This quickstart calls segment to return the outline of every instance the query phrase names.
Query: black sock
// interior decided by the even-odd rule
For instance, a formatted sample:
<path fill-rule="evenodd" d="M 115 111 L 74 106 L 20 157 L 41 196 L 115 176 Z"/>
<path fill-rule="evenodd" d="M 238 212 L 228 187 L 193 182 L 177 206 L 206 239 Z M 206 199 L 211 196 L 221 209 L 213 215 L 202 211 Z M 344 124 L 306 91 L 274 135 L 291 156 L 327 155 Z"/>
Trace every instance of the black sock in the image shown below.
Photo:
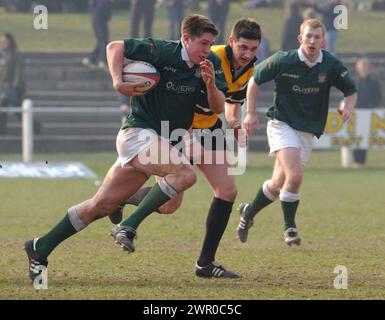
<path fill-rule="evenodd" d="M 215 260 L 215 255 L 220 241 L 228 223 L 230 215 L 232 210 L 233 202 L 229 202 L 218 198 L 214 198 L 211 204 L 208 214 L 206 222 L 206 232 L 200 256 L 198 260 L 198 265 L 202 267 L 206 266 L 210 263 Z"/>

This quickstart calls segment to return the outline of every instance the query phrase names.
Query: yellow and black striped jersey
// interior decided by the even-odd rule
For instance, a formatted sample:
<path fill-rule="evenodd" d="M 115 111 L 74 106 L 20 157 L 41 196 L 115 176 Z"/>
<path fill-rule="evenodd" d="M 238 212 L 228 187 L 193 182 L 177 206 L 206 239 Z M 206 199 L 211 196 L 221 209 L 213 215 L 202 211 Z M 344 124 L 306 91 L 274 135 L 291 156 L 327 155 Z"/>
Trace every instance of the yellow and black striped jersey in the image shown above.
<path fill-rule="evenodd" d="M 249 80 L 252 76 L 256 57 L 246 66 L 240 70 L 235 70 L 232 62 L 233 60 L 233 55 L 232 48 L 228 45 L 219 45 L 217 46 L 213 46 L 211 50 L 221 59 L 221 66 L 224 73 L 228 88 L 225 95 L 226 97 L 226 102 L 243 104 L 246 97 L 247 85 Z M 210 110 L 208 103 L 207 94 L 203 88 L 196 104 L 193 124 L 193 128 L 210 128 L 217 122 L 218 116 Z"/>

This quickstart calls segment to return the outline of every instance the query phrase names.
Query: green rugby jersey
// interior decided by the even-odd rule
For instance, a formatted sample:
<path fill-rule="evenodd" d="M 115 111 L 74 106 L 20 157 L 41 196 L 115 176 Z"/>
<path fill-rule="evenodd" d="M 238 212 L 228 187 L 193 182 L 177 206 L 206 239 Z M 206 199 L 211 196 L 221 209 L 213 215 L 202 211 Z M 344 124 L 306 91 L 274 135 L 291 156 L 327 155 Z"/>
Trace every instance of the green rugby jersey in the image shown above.
<path fill-rule="evenodd" d="M 181 41 L 169 41 L 148 38 L 150 39 L 124 39 L 125 57 L 129 59 L 136 60 L 145 61 L 152 64 L 160 73 L 160 82 L 154 89 L 143 96 L 132 98 L 132 113 L 127 116 L 122 128 L 132 127 L 147 128 L 154 129 L 160 136 L 161 132 L 161 121 L 169 121 L 169 126 L 170 132 L 175 129 L 188 129 L 192 124 L 194 114 L 195 106 L 201 90 L 205 89 L 205 84 L 201 77 L 199 65 L 195 65 L 190 68 L 182 58 L 181 52 L 182 48 Z M 226 92 L 227 86 L 220 64 L 220 60 L 215 54 L 211 53 L 208 58 L 213 63 L 216 76 L 216 84 L 218 89 Z"/>
<path fill-rule="evenodd" d="M 299 59 L 298 50 L 291 50 L 287 52 L 279 51 L 255 67 L 253 76 L 255 81 L 258 85 L 274 79 L 276 86 L 274 92 L 274 105 L 268 109 L 267 116 L 271 119 L 277 119 L 286 123 L 293 128 L 297 130 L 312 133 L 319 138 L 323 133 L 327 118 L 329 103 L 330 88 L 333 86 L 342 91 L 345 97 L 350 95 L 356 92 L 356 88 L 353 80 L 345 66 L 336 58 L 326 51 L 322 50 L 323 56 L 322 62 L 316 64 L 312 69 Z"/>

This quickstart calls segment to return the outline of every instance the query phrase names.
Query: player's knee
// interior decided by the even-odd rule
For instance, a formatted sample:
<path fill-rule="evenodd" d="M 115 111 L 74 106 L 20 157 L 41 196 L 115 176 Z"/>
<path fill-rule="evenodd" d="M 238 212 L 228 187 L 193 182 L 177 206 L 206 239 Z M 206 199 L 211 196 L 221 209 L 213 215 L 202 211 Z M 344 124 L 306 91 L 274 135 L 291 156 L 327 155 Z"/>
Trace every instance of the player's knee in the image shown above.
<path fill-rule="evenodd" d="M 236 197 L 238 192 L 236 187 L 234 186 L 228 186 L 226 187 L 220 188 L 217 193 L 217 197 L 226 201 L 232 202 L 234 201 Z"/>
<path fill-rule="evenodd" d="M 303 177 L 301 173 L 293 173 L 295 174 L 291 174 L 288 178 L 288 182 L 291 186 L 295 188 L 299 188 L 302 182 Z"/>
<path fill-rule="evenodd" d="M 197 180 L 197 178 L 196 174 L 190 165 L 182 165 L 182 167 L 180 170 L 180 175 L 182 183 L 182 186 L 183 190 L 188 188 L 195 184 Z"/>
<path fill-rule="evenodd" d="M 164 214 L 171 214 L 175 212 L 180 206 L 182 202 L 183 198 L 183 192 L 179 193 L 178 194 L 178 195 L 172 198 L 164 204 L 159 208 L 159 213 Z"/>
<path fill-rule="evenodd" d="M 275 181 L 274 179 L 270 179 L 272 180 L 269 180 L 266 186 L 269 192 L 276 197 L 278 197 L 281 189 L 282 189 L 284 182 L 285 181 Z"/>

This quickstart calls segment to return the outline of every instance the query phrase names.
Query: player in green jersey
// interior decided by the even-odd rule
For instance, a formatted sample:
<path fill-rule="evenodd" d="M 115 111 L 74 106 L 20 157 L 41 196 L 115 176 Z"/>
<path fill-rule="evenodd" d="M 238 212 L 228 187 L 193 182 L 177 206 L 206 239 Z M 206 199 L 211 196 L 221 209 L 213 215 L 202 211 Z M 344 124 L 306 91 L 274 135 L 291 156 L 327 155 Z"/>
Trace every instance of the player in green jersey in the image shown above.
<path fill-rule="evenodd" d="M 174 148 L 167 139 L 171 132 L 162 132 L 161 121 L 166 121 L 170 129 L 189 129 L 192 123 L 196 101 L 201 90 L 205 89 L 212 107 L 222 108 L 224 103 L 224 95 L 221 90 L 225 91 L 227 87 L 220 65 L 220 60 L 210 50 L 218 33 L 216 26 L 206 17 L 199 15 L 190 15 L 183 20 L 183 42 L 148 39 L 130 39 L 123 41 L 114 41 L 107 46 L 107 58 L 114 88 L 125 96 L 133 96 L 133 111 L 118 134 L 116 144 L 119 157 L 116 163 L 111 167 L 97 193 L 92 198 L 70 208 L 62 220 L 44 236 L 27 241 L 25 247 L 29 262 L 29 277 L 34 281 L 41 281 L 41 275 L 48 265 L 47 257 L 61 242 L 83 229 L 92 222 L 110 214 L 126 199 L 135 193 L 145 183 L 150 173 L 161 177 L 136 212 L 137 221 L 143 219 L 157 208 L 195 183 L 196 175 L 189 161 Z M 145 95 L 136 92 L 136 88 L 144 83 L 131 84 L 122 82 L 122 71 L 124 58 L 142 60 L 152 63 L 160 72 L 161 80 L 157 87 Z M 114 239 L 125 250 L 130 251 L 130 228 L 122 224 L 115 230 Z M 144 162 L 148 155 L 152 156 L 156 161 Z M 165 156 L 169 161 L 163 162 Z"/>
<path fill-rule="evenodd" d="M 209 209 L 206 221 L 206 231 L 201 251 L 196 263 L 196 275 L 201 277 L 230 278 L 239 278 L 238 274 L 222 267 L 215 259 L 216 252 L 229 220 L 233 204 L 237 194 L 235 178 L 230 171 L 228 160 L 230 156 L 229 147 L 225 140 L 225 134 L 222 128 L 222 122 L 217 114 L 223 110 L 213 110 L 207 98 L 206 92 L 202 92 L 197 103 L 192 127 L 194 133 L 186 139 L 189 147 L 186 153 L 192 156 L 192 160 L 203 174 L 212 189 L 214 195 Z M 246 144 L 245 135 L 241 128 L 241 106 L 245 100 L 248 81 L 252 77 L 256 54 L 261 38 L 260 26 L 255 20 L 242 18 L 238 20 L 233 26 L 228 45 L 213 46 L 212 51 L 220 57 L 222 67 L 228 87 L 226 94 L 226 101 L 224 106 L 225 116 L 228 126 L 234 130 L 234 134 L 239 141 L 239 145 Z M 183 192 L 159 208 L 158 213 L 167 214 L 175 212 L 182 202 Z M 128 204 L 138 205 L 151 188 L 147 187 L 142 189 L 127 201 Z M 112 222 L 116 224 L 120 222 L 122 218 L 123 203 L 110 217 Z M 126 219 L 128 225 L 138 228 L 136 224 L 131 224 L 132 216 Z"/>
<path fill-rule="evenodd" d="M 256 101 L 259 95 L 259 86 L 266 81 L 274 80 L 276 85 L 274 103 L 267 113 L 268 119 L 267 132 L 270 149 L 270 154 L 276 158 L 273 173 L 271 179 L 266 181 L 251 201 L 240 205 L 240 221 L 236 231 L 241 242 L 246 242 L 249 229 L 253 223 L 254 216 L 262 209 L 278 198 L 280 199 L 284 218 L 284 240 L 289 245 L 295 244 L 299 246 L 301 239 L 296 228 L 295 217 L 300 198 L 300 188 L 303 177 L 303 168 L 311 153 L 314 135 L 318 138 L 323 134 L 328 112 L 330 88 L 334 86 L 344 94 L 344 104 L 338 109 L 344 121 L 351 121 L 357 96 L 354 83 L 348 71 L 340 61 L 328 52 L 322 49 L 325 37 L 325 27 L 318 19 L 311 19 L 305 21 L 301 26 L 298 38 L 300 45 L 299 49 L 286 52 L 277 52 L 255 68 L 253 78 L 250 79 L 247 94 L 247 115 L 243 123 L 250 136 L 254 127 L 259 129 L 259 122 L 255 112 Z"/>

